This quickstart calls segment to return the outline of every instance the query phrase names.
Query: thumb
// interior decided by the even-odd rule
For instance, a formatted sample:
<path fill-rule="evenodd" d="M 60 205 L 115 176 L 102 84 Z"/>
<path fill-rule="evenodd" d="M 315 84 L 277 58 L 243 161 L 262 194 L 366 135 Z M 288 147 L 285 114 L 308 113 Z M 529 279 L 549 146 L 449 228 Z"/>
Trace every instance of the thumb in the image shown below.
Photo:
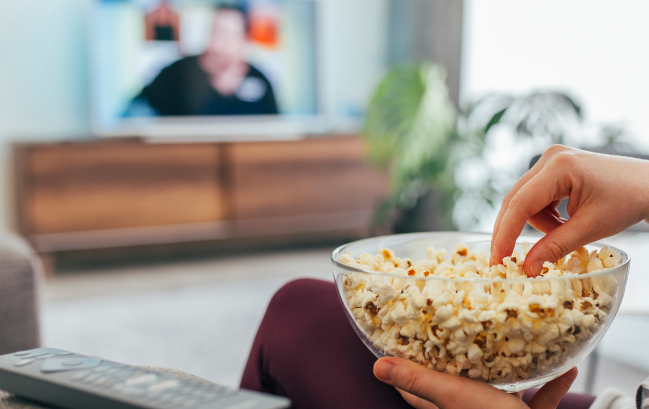
<path fill-rule="evenodd" d="M 553 263 L 582 246 L 597 240 L 603 237 L 599 231 L 598 224 L 593 222 L 589 217 L 578 214 L 576 214 L 547 234 L 534 245 L 525 258 L 524 269 L 528 276 L 534 277 L 539 275 L 543 267 L 543 262 L 548 261 Z"/>
<path fill-rule="evenodd" d="M 487 384 L 458 376 L 434 371 L 417 364 L 406 359 L 390 357 L 384 357 L 376 361 L 374 368 L 374 374 L 380 380 L 399 389 L 402 394 L 406 392 L 428 401 L 441 408 L 467 409 L 476 407 L 476 402 L 486 402 L 490 403 L 480 406 L 484 408 L 503 408 L 503 401 L 513 398 L 506 393 Z M 422 401 L 414 399 L 410 400 L 404 395 L 407 401 L 416 404 Z M 476 399 L 477 395 L 481 399 Z"/>
<path fill-rule="evenodd" d="M 561 400 L 570 388 L 577 375 L 578 371 L 576 367 L 572 367 L 569 371 L 557 378 L 547 383 L 532 397 L 528 403 L 529 409 L 556 409 Z"/>

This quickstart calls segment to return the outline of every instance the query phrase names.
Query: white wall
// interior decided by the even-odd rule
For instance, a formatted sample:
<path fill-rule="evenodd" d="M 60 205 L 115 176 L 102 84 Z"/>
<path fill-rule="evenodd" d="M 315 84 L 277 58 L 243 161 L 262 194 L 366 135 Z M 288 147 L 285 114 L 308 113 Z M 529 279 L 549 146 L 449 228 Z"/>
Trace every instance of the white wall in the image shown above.
<path fill-rule="evenodd" d="M 88 0 L 0 0 L 0 228 L 13 228 L 10 150 L 10 142 L 17 141 L 51 139 L 59 137 L 80 137 L 89 133 L 87 85 L 85 63 L 85 18 Z"/>
<path fill-rule="evenodd" d="M 374 88 L 386 69 L 388 47 L 387 43 L 389 0 L 320 0 L 324 14 L 324 21 L 328 23 L 325 29 L 326 34 L 323 43 L 327 77 L 325 81 L 325 87 L 328 109 L 338 118 L 364 109 Z"/>
<path fill-rule="evenodd" d="M 537 88 L 547 88 L 571 91 L 583 103 L 588 119 L 595 122 L 621 122 L 626 124 L 643 148 L 649 149 L 649 54 L 647 50 L 649 39 L 649 2 L 642 0 L 609 1 L 605 0 L 532 0 L 528 1 L 508 0 L 466 0 L 463 63 L 462 99 L 466 99 L 485 92 L 494 90 L 521 93 Z"/>

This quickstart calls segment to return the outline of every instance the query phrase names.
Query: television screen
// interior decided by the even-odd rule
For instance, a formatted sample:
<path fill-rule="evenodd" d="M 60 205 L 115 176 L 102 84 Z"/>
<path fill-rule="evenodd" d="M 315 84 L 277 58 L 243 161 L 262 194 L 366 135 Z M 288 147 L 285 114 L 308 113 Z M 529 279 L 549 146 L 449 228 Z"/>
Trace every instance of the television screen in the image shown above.
<path fill-rule="evenodd" d="M 316 69 L 316 3 L 308 0 L 249 0 L 235 1 L 203 0 L 97 0 L 94 4 L 91 43 L 91 95 L 93 123 L 100 132 L 109 132 L 138 123 L 152 124 L 169 119 L 210 118 L 264 116 L 306 116 L 319 114 Z"/>

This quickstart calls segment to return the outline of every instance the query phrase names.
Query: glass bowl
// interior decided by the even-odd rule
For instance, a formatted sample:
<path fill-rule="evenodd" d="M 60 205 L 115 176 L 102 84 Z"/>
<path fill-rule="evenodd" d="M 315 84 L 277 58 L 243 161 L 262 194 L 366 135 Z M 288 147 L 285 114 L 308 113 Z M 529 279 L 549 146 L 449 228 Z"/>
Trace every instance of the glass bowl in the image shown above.
<path fill-rule="evenodd" d="M 384 247 L 393 250 L 396 256 L 414 261 L 426 259 L 428 245 L 451 252 L 461 243 L 466 244 L 470 252 L 490 251 L 491 234 L 452 232 L 436 232 L 393 235 L 360 240 L 339 247 L 332 253 L 333 273 L 338 293 L 347 317 L 360 338 L 377 357 L 392 356 L 406 358 L 437 371 L 459 375 L 482 381 L 509 392 L 525 390 L 545 383 L 559 376 L 578 364 L 599 342 L 615 317 L 623 297 L 629 269 L 629 257 L 624 251 L 608 246 L 622 256 L 621 265 L 584 274 L 511 279 L 495 278 L 451 278 L 434 276 L 398 276 L 348 266 L 338 261 L 340 255 L 350 252 L 356 260 L 363 253 L 376 254 Z M 542 236 L 523 235 L 517 241 L 516 251 L 521 252 L 521 243 L 536 243 Z M 585 247 L 588 251 L 599 250 L 606 245 L 594 243 Z"/>

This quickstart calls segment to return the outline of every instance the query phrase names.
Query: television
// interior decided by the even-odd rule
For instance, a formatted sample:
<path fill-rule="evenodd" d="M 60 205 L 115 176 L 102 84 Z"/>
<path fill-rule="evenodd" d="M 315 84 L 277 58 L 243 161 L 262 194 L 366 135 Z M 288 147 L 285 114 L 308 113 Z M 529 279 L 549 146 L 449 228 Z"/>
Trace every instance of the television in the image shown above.
<path fill-rule="evenodd" d="M 318 0 L 94 0 L 92 11 L 90 45 L 90 77 L 91 121 L 94 132 L 101 136 L 136 136 L 186 140 L 200 138 L 227 140 L 287 138 L 323 132 L 327 129 L 327 116 L 323 108 L 318 49 Z"/>

